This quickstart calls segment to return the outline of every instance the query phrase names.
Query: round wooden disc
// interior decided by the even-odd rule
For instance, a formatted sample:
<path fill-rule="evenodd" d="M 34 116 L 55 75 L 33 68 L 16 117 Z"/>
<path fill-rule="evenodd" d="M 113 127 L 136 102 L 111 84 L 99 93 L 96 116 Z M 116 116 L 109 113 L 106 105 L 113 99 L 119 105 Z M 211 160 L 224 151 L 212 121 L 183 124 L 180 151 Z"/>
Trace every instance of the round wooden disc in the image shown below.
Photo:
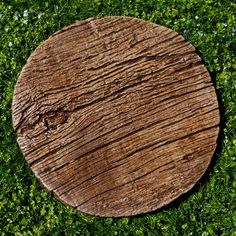
<path fill-rule="evenodd" d="M 206 170 L 216 147 L 219 128 L 219 110 L 216 94 L 210 77 L 200 58 L 195 52 L 194 47 L 181 36 L 167 28 L 135 18 L 125 17 L 107 17 L 100 19 L 90 19 L 76 23 L 54 34 L 33 52 L 23 69 L 15 89 L 13 101 L 13 123 L 18 136 L 18 143 L 27 161 L 35 174 L 47 189 L 55 194 L 61 201 L 86 213 L 103 216 L 128 216 L 147 212 L 157 209 L 170 202 L 193 187 Z"/>

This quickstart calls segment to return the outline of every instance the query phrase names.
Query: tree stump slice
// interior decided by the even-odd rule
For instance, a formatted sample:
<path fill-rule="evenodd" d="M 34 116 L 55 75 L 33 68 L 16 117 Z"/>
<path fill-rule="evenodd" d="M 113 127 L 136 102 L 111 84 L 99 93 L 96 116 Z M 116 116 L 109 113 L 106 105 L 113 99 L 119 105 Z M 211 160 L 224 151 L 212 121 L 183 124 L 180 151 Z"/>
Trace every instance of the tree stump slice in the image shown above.
<path fill-rule="evenodd" d="M 219 107 L 214 87 L 209 74 L 196 53 L 194 47 L 180 35 L 165 27 L 131 17 L 107 17 L 99 19 L 88 19 L 64 28 L 39 45 L 29 58 L 20 75 L 15 88 L 13 102 L 13 124 L 18 136 L 17 142 L 34 173 L 44 186 L 63 202 L 88 214 L 117 217 L 134 215 L 155 210 L 167 204 L 192 188 L 205 172 L 215 151 L 219 128 Z"/>

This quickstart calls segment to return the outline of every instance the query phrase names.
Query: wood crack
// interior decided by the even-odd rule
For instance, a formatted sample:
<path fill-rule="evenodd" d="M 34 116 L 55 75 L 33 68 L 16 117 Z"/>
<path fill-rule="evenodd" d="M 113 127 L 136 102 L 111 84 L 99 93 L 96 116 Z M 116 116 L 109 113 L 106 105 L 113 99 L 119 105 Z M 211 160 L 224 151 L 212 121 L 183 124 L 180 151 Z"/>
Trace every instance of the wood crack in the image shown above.
<path fill-rule="evenodd" d="M 50 155 L 53 153 L 55 153 L 61 149 L 61 147 L 57 147 L 59 148 L 56 148 L 54 152 L 49 151 L 49 155 L 47 153 L 36 160 L 30 163 L 30 166 L 36 165 L 38 163 L 43 160 Z M 205 89 L 210 86 L 206 86 L 202 88 L 200 88 L 200 89 L 189 92 L 183 94 L 172 96 L 172 100 L 174 97 L 175 99 L 181 96 L 182 96 L 193 93 L 194 92 L 199 91 Z M 116 130 L 121 128 L 122 126 L 120 127 L 119 127 L 110 131 L 107 133 L 105 134 L 108 135 L 110 133 L 115 131 Z M 75 141 L 77 139 L 73 140 L 67 143 L 67 145 L 69 145 Z M 159 102 L 162 103 L 168 100 L 169 99 L 164 99 Z M 77 132 L 81 132 L 81 130 L 80 130 Z M 125 126 L 126 126 L 126 124 L 122 125 Z M 90 140 L 90 142 L 92 141 L 94 140 Z M 32 152 L 34 151 L 36 150 L 32 150 Z M 126 136 L 121 137 L 123 138 Z M 87 126 L 83 127 L 86 128 L 86 127 Z M 28 152 L 27 156 L 29 154 Z M 88 125 L 90 125 L 89 123 Z M 111 144 L 110 142 L 109 144 Z M 45 143 L 44 145 L 46 145 Z M 76 159 L 78 159 L 77 157 Z M 76 138 L 76 135 L 75 136 Z"/>
<path fill-rule="evenodd" d="M 124 184 L 116 186 L 107 190 L 96 195 L 77 205 L 76 207 L 79 207 L 87 203 L 93 199 L 94 199 L 99 196 L 103 195 L 103 194 L 111 191 L 119 187 L 126 185 L 130 183 L 138 180 L 148 175 L 149 175 L 154 172 L 161 168 L 162 167 L 158 167 L 153 170 L 149 172 L 139 176 L 138 178 L 134 179 L 132 179 L 132 181 L 124 183 Z M 189 137 L 200 132 L 206 131 L 213 128 L 215 128 L 219 125 L 214 125 L 214 126 L 206 128 L 206 129 L 193 133 L 190 135 L 188 135 L 177 140 L 183 139 L 187 137 Z M 171 141 L 167 143 L 168 145 Z M 167 164 L 169 164 L 168 162 Z M 60 196 L 59 194 L 58 196 Z"/>
<path fill-rule="evenodd" d="M 196 134 L 200 133 L 200 131 L 196 131 L 196 132 L 191 133 L 182 137 L 172 140 L 168 141 L 168 139 L 166 140 L 159 140 L 156 142 L 148 144 L 144 146 L 139 149 L 134 150 L 133 152 L 129 153 L 123 157 L 123 158 L 116 161 L 112 162 L 113 167 L 100 173 L 97 175 L 89 178 L 85 180 L 81 183 L 78 185 L 80 185 L 85 182 L 92 179 L 97 176 L 111 170 L 121 166 L 125 164 L 129 161 L 129 158 L 133 156 L 133 155 L 146 149 L 157 145 L 157 146 L 154 148 L 160 148 L 165 146 L 176 141 L 181 140 Z M 165 120 L 161 120 L 163 121 L 158 121 L 153 123 L 148 126 L 140 128 L 140 129 L 130 133 L 115 140 L 94 149 L 87 153 L 85 153 L 81 156 L 74 159 L 74 161 L 75 161 L 91 153 L 96 153 L 97 150 L 109 145 L 113 143 L 121 140 L 127 137 L 128 136 L 135 134 L 145 129 L 147 129 L 160 123 Z M 177 124 L 182 121 L 194 116 L 194 113 L 190 115 L 179 120 L 175 121 L 171 123 L 167 125 L 170 126 L 174 124 Z M 214 111 L 218 109 L 216 108 L 206 112 L 204 113 L 206 114 Z M 64 184 L 61 185 L 56 187 L 58 188 L 62 187 Z M 97 164 L 98 163 L 93 163 L 93 165 Z M 200 109 L 196 109 L 195 111 L 199 110 Z M 165 127 L 166 126 L 162 126 L 161 128 Z M 65 183 L 68 184 L 69 182 Z M 205 130 L 206 129 L 202 130 L 205 131 Z M 122 161 L 126 160 L 125 161 L 125 162 Z M 161 144 L 159 145 L 156 144 Z M 114 164 L 117 163 L 119 164 Z"/>

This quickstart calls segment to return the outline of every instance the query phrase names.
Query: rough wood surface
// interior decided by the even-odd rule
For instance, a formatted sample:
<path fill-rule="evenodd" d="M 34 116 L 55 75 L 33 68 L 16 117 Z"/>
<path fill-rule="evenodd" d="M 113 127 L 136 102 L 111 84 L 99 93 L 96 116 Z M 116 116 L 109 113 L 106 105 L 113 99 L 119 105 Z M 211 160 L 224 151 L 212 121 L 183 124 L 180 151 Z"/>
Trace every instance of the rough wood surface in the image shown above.
<path fill-rule="evenodd" d="M 57 32 L 39 46 L 32 54 L 23 69 L 15 89 L 13 103 L 13 123 L 18 136 L 18 143 L 27 161 L 35 174 L 47 189 L 55 194 L 61 201 L 86 213 L 104 216 L 128 216 L 155 210 L 168 203 L 193 187 L 206 170 L 215 150 L 219 127 L 219 112 L 217 99 L 211 79 L 199 56 L 195 52 L 194 47 L 174 31 L 152 23 L 129 17 L 106 17 L 101 19 L 90 19 L 76 23 Z"/>

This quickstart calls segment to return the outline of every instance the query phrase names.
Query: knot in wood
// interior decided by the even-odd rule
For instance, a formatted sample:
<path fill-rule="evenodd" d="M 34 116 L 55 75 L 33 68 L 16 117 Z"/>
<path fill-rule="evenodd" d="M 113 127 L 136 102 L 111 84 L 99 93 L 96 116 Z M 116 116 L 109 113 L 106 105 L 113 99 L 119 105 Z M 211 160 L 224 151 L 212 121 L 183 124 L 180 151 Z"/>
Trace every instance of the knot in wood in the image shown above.
<path fill-rule="evenodd" d="M 42 114 L 42 119 L 44 123 L 44 124 L 47 128 L 48 129 L 55 129 L 60 126 L 64 124 L 67 120 L 68 117 L 64 111 L 60 110 L 56 111 L 52 111 L 47 113 L 43 115 Z"/>

